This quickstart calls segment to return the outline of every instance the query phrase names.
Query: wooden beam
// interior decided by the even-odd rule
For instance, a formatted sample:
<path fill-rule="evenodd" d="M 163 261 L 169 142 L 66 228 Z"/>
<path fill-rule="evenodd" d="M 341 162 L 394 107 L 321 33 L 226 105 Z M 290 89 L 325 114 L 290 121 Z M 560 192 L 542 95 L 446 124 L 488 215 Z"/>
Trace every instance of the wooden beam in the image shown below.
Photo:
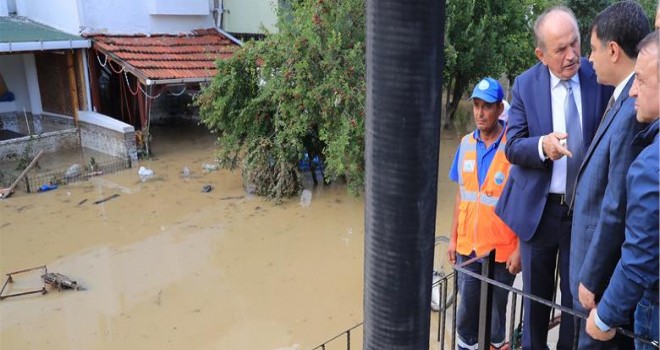
<path fill-rule="evenodd" d="M 66 54 L 67 58 L 67 64 L 69 81 L 71 98 L 72 102 L 74 122 L 76 128 L 78 128 L 78 107 L 79 105 L 78 100 L 78 96 L 76 82 L 74 65 L 73 50 L 68 50 Z"/>

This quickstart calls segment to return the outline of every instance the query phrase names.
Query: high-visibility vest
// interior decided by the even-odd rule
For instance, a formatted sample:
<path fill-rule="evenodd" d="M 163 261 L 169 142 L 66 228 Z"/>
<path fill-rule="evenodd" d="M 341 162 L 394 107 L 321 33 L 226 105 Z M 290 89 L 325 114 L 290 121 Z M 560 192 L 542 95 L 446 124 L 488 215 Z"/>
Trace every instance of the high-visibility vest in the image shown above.
<path fill-rule="evenodd" d="M 495 207 L 508 178 L 510 165 L 505 156 L 504 149 L 506 142 L 506 135 L 503 135 L 483 183 L 480 188 L 478 180 L 476 141 L 472 133 L 463 137 L 460 147 L 458 165 L 458 179 L 460 190 L 460 202 L 459 206 L 456 251 L 463 255 L 469 255 L 473 250 L 479 257 L 494 248 L 496 249 L 496 262 L 505 262 L 518 245 L 518 239 L 514 232 L 495 214 Z"/>

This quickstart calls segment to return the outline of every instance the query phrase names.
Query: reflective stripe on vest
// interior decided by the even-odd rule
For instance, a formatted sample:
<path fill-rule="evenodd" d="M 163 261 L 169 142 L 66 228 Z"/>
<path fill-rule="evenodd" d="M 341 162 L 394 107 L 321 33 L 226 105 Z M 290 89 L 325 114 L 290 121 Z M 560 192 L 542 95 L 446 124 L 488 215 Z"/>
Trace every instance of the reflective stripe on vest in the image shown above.
<path fill-rule="evenodd" d="M 504 262 L 517 246 L 517 238 L 511 229 L 498 218 L 494 211 L 509 174 L 510 165 L 504 154 L 506 136 L 503 135 L 486 175 L 481 186 L 479 186 L 476 150 L 477 142 L 471 132 L 463 138 L 460 146 L 458 164 L 458 178 L 461 202 L 459 206 L 457 252 L 464 255 L 469 255 L 473 250 L 478 255 L 486 254 L 490 249 L 496 248 L 496 261 Z"/>

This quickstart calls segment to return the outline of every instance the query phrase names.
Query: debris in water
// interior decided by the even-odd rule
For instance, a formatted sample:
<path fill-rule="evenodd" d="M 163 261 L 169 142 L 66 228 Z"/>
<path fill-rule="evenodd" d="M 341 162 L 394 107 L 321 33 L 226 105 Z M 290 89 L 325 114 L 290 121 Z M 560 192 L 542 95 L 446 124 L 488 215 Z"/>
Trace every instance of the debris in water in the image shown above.
<path fill-rule="evenodd" d="M 182 170 L 182 173 L 183 177 L 189 177 L 190 175 L 190 171 L 188 167 L 186 166 L 184 166 Z"/>
<path fill-rule="evenodd" d="M 224 200 L 241 199 L 245 197 L 243 196 L 226 196 L 228 197 L 224 197 L 220 198 L 220 200 Z"/>
<path fill-rule="evenodd" d="M 93 202 L 93 204 L 99 204 L 115 198 L 121 196 L 118 194 L 114 194 L 110 196 Z"/>
<path fill-rule="evenodd" d="M 311 203 L 312 197 L 312 193 L 310 190 L 306 189 L 302 191 L 300 202 L 301 206 L 305 207 L 309 207 Z"/>
<path fill-rule="evenodd" d="M 211 164 L 205 163 L 203 163 L 202 167 L 205 172 L 209 172 L 216 171 L 219 169 L 219 164 L 215 163 Z"/>
<path fill-rule="evenodd" d="M 77 177 L 81 175 L 83 170 L 82 166 L 79 164 L 74 164 L 64 173 L 64 178 L 69 179 L 71 179 Z"/>
<path fill-rule="evenodd" d="M 67 276 L 57 273 L 47 272 L 41 276 L 43 282 L 57 288 L 59 292 L 63 289 L 85 290 L 85 288 L 77 283 L 77 281 L 73 280 Z"/>
<path fill-rule="evenodd" d="M 88 199 L 84 199 L 77 204 L 79 206 L 85 203 Z"/>
<path fill-rule="evenodd" d="M 146 168 L 143 166 L 141 166 L 138 171 L 138 175 L 139 175 L 141 181 L 144 182 L 148 180 L 149 178 L 153 177 L 154 173 L 151 169 Z"/>
<path fill-rule="evenodd" d="M 211 185 L 205 185 L 204 187 L 203 185 L 202 192 L 203 192 L 207 193 L 212 191 L 213 190 L 213 186 Z"/>
<path fill-rule="evenodd" d="M 56 189 L 59 187 L 57 185 L 49 184 L 45 184 L 43 185 L 37 189 L 37 192 L 44 192 Z"/>

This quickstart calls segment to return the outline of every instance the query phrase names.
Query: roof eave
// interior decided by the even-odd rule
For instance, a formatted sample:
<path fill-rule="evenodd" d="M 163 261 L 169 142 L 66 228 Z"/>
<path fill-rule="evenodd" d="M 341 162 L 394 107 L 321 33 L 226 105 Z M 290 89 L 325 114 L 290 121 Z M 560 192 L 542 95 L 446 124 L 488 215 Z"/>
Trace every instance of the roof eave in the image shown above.
<path fill-rule="evenodd" d="M 147 86 L 154 85 L 175 84 L 198 83 L 206 82 L 211 81 L 214 77 L 200 77 L 196 78 L 183 78 L 161 79 L 146 79 L 145 83 Z"/>
<path fill-rule="evenodd" d="M 91 40 L 82 39 L 80 40 L 56 41 L 38 41 L 16 42 L 0 42 L 0 52 L 5 53 L 36 51 L 63 50 L 61 49 L 72 49 L 91 48 Z"/>

